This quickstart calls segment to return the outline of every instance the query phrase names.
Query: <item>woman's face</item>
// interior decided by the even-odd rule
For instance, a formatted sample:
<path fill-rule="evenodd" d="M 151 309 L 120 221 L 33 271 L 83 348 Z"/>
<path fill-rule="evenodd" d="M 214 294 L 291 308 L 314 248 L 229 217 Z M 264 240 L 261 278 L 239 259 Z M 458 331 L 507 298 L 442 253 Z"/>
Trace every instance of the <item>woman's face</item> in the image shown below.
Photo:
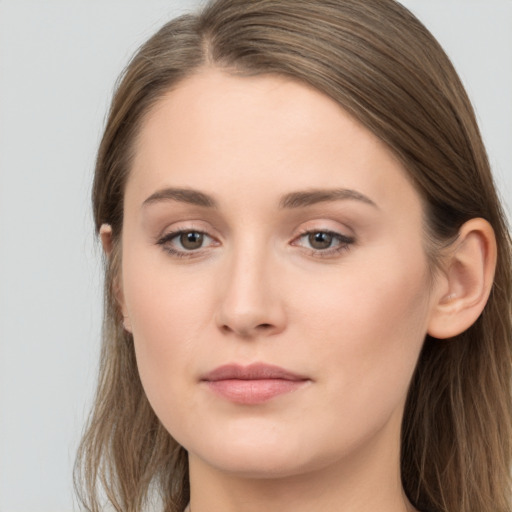
<path fill-rule="evenodd" d="M 290 475 L 356 460 L 358 456 L 398 459 L 400 422 L 407 390 L 427 329 L 433 302 L 422 233 L 422 209 L 420 199 L 400 164 L 383 144 L 328 97 L 300 83 L 274 76 L 238 77 L 209 68 L 184 81 L 161 100 L 144 121 L 136 147 L 136 155 L 126 189 L 122 249 L 121 300 L 127 328 L 133 333 L 138 365 L 145 392 L 162 424 L 188 450 L 191 462 L 224 471 L 253 476 Z"/>

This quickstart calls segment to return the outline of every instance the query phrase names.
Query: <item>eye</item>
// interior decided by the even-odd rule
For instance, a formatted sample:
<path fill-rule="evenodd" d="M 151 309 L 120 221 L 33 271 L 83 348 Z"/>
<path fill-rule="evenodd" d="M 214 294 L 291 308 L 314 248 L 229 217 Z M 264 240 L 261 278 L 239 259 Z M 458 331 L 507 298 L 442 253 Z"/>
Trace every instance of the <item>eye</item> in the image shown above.
<path fill-rule="evenodd" d="M 301 233 L 301 235 L 292 242 L 292 245 L 303 247 L 310 250 L 315 255 L 327 256 L 334 255 L 348 249 L 350 245 L 354 243 L 354 238 L 329 230 L 312 230 Z"/>
<path fill-rule="evenodd" d="M 192 232 L 183 232 L 177 236 L 179 242 L 184 249 L 189 250 L 196 250 L 202 247 L 204 239 L 204 234 L 199 232 L 195 232 L 191 231 Z"/>
<path fill-rule="evenodd" d="M 181 257 L 191 256 L 197 253 L 202 249 L 216 244 L 215 240 L 207 234 L 201 231 L 195 230 L 180 230 L 165 234 L 157 242 L 157 244 L 163 247 L 168 253 Z"/>
<path fill-rule="evenodd" d="M 328 249 L 332 245 L 335 240 L 333 234 L 328 232 L 312 232 L 307 235 L 307 239 L 310 246 L 314 249 L 319 250 L 323 250 Z"/>

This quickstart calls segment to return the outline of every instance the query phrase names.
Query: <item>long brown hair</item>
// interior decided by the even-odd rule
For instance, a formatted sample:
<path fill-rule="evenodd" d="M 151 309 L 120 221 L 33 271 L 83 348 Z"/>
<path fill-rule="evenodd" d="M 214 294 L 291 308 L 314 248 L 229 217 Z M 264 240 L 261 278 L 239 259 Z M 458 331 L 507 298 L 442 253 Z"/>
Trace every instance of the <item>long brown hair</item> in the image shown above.
<path fill-rule="evenodd" d="M 186 15 L 171 21 L 139 49 L 122 76 L 113 100 L 97 159 L 92 201 L 97 231 L 104 222 L 112 225 L 114 250 L 106 265 L 104 330 L 99 381 L 94 406 L 79 450 L 74 481 L 85 509 L 96 512 L 100 511 L 100 490 L 118 512 L 139 512 L 151 496 L 159 495 L 165 512 L 181 512 L 189 499 L 187 454 L 162 427 L 148 403 L 139 380 L 131 335 L 124 331 L 115 298 L 114 281 L 120 265 L 119 241 L 123 225 L 123 195 L 136 137 L 144 116 L 165 93 L 203 66 L 213 66 L 244 75 L 275 73 L 305 82 L 329 96 L 387 144 L 403 164 L 424 202 L 426 237 L 430 260 L 435 268 L 436 248 L 454 237 L 464 222 L 477 216 L 488 220 L 494 229 L 498 246 L 498 259 L 493 289 L 482 315 L 469 330 L 447 341 L 426 338 L 408 394 L 402 427 L 401 464 L 403 486 L 411 502 L 424 512 L 510 512 L 511 415 L 511 263 L 510 240 L 471 103 L 448 57 L 427 29 L 406 9 L 393 0 L 217 0 L 208 4 L 198 15 Z"/>

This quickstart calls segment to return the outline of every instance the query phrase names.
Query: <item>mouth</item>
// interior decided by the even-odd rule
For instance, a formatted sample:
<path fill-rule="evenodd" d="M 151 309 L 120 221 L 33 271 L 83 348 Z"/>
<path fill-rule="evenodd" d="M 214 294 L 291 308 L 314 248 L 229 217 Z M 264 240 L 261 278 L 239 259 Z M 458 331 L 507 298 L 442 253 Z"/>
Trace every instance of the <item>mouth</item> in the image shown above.
<path fill-rule="evenodd" d="M 203 376 L 201 380 L 213 393 L 235 403 L 249 405 L 263 403 L 276 397 L 299 389 L 311 381 L 308 377 L 294 373 L 277 366 L 261 363 L 256 363 L 246 366 L 231 364 L 221 366 Z"/>

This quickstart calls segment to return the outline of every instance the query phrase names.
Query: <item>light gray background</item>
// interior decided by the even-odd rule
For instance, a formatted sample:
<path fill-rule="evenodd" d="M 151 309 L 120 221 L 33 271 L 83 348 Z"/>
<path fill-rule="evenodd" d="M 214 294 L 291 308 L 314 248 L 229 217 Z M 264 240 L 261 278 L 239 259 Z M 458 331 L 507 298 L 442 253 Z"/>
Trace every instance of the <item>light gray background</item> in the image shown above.
<path fill-rule="evenodd" d="M 101 312 L 101 268 L 99 250 L 94 241 L 89 201 L 94 156 L 114 81 L 136 47 L 168 19 L 199 4 L 199 0 L 0 0 L 0 512 L 57 512 L 73 510 L 71 471 L 75 450 L 92 392 L 97 365 Z M 508 210 L 512 207 L 512 0 L 410 0 L 404 2 L 426 23 L 450 54 L 465 83 L 476 108 L 497 180 Z"/>

